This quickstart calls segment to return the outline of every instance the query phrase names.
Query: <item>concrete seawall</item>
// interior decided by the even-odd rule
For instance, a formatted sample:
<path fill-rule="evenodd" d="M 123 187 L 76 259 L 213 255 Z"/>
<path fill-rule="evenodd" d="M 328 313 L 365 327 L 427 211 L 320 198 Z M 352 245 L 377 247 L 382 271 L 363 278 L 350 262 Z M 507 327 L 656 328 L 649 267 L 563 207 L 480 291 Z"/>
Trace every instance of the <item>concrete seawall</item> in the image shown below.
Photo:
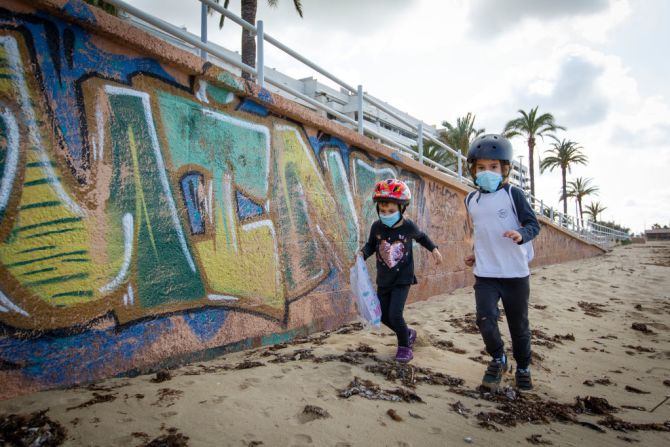
<path fill-rule="evenodd" d="M 348 287 L 349 265 L 377 215 L 369 199 L 375 181 L 394 176 L 409 183 L 414 199 L 408 214 L 439 246 L 446 260 L 438 269 L 424 250 L 416 250 L 417 285 L 410 296 L 414 301 L 471 284 L 473 275 L 461 262 L 472 241 L 462 202 L 468 188 L 379 144 L 148 35 L 118 19 L 78 1 L 41 0 L 28 2 L 11 0 L 0 6 L 0 361 L 1 399 L 40 389 L 90 381 L 164 362 L 188 360 L 280 341 L 311 332 L 336 327 L 353 318 L 355 310 Z M 537 266 L 595 256 L 603 252 L 546 221 L 535 245 Z"/>

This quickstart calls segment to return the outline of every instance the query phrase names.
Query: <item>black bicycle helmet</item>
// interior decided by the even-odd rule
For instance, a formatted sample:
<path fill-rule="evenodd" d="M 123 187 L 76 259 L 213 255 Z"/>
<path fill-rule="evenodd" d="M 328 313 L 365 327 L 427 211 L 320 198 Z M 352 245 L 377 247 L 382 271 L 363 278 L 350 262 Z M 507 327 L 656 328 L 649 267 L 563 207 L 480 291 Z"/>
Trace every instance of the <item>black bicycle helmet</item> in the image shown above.
<path fill-rule="evenodd" d="M 513 158 L 513 149 L 509 140 L 498 134 L 486 134 L 476 138 L 469 147 L 467 158 L 468 163 L 472 163 L 476 160 L 486 159 L 489 160 L 498 160 L 511 161 Z"/>

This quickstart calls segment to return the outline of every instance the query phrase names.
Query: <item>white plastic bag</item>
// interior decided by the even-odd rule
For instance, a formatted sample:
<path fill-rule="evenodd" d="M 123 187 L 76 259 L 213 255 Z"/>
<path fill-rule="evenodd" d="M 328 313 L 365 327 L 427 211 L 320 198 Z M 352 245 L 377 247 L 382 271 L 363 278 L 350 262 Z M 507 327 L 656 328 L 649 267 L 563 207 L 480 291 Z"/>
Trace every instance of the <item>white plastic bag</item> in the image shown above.
<path fill-rule="evenodd" d="M 368 323 L 375 327 L 379 327 L 381 323 L 381 309 L 377 295 L 370 278 L 365 261 L 363 260 L 362 256 L 357 255 L 355 264 L 350 271 L 350 280 L 352 292 L 356 298 L 359 315 Z"/>

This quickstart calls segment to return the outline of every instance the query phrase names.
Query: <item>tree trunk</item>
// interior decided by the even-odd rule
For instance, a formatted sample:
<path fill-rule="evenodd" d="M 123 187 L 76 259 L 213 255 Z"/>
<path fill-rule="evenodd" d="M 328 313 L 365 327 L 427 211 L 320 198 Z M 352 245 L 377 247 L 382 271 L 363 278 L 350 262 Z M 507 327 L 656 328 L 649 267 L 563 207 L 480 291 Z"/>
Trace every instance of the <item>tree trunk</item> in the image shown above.
<path fill-rule="evenodd" d="M 535 197 L 534 169 L 534 155 L 535 139 L 532 135 L 528 138 L 529 160 L 529 168 L 530 186 L 531 196 Z"/>
<path fill-rule="evenodd" d="M 579 216 L 581 223 L 582 228 L 584 225 L 583 215 L 582 206 L 582 202 L 581 198 L 578 198 Z"/>
<path fill-rule="evenodd" d="M 562 177 L 562 193 L 563 207 L 563 211 L 564 215 L 567 215 L 567 194 L 566 173 L 566 168 L 562 167 L 561 169 Z"/>
<path fill-rule="evenodd" d="M 243 28 L 241 45 L 242 49 L 242 62 L 252 67 L 255 67 L 256 49 L 255 37 L 252 33 Z M 255 26 L 256 22 L 257 0 L 242 0 L 241 11 L 242 19 Z M 247 73 L 243 71 L 242 76 L 245 79 L 251 79 L 251 76 Z"/>

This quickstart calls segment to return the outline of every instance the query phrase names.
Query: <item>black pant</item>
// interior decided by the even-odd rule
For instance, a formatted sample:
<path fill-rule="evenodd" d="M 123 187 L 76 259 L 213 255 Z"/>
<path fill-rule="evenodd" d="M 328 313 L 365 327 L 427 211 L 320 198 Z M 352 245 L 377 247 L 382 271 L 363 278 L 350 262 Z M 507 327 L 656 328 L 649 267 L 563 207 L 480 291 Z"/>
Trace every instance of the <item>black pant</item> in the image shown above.
<path fill-rule="evenodd" d="M 498 319 L 499 313 L 498 300 L 502 299 L 504 309 L 512 341 L 513 354 L 519 368 L 525 369 L 529 366 L 531 355 L 531 337 L 528 318 L 529 286 L 529 277 L 519 278 L 489 278 L 477 277 L 474 287 L 476 303 L 477 323 L 488 353 L 495 358 L 501 358 L 504 353 L 504 345 L 498 327 Z"/>
<path fill-rule="evenodd" d="M 381 321 L 384 324 L 396 333 L 398 346 L 409 347 L 408 336 L 408 328 L 404 319 L 403 314 L 404 306 L 410 289 L 410 285 L 399 285 L 390 287 L 378 287 L 377 291 L 382 314 Z"/>

